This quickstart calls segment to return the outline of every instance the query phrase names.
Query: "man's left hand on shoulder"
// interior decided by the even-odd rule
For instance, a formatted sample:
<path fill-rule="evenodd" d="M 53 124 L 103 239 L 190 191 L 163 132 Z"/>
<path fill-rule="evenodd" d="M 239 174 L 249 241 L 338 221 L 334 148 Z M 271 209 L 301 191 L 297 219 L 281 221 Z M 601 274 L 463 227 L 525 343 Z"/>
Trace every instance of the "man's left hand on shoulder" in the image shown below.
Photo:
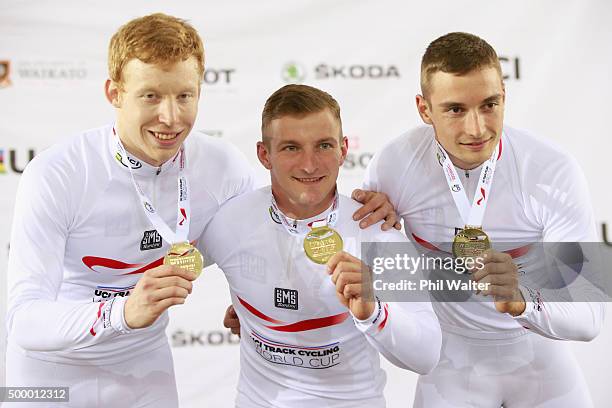
<path fill-rule="evenodd" d="M 384 219 L 385 221 L 380 228 L 384 231 L 394 228 L 400 231 L 401 227 L 398 216 L 396 213 L 386 194 L 377 192 L 355 189 L 352 194 L 352 198 L 364 205 L 353 214 L 353 220 L 357 221 L 361 220 L 359 224 L 360 228 L 364 229 Z"/>
<path fill-rule="evenodd" d="M 331 276 L 332 281 L 336 287 L 336 294 L 341 303 L 348 308 L 354 317 L 360 320 L 366 320 L 371 316 L 375 308 L 374 301 L 365 299 L 367 289 L 363 284 L 363 275 L 366 267 L 361 260 L 343 251 L 335 254 L 327 262 L 328 272 Z"/>
<path fill-rule="evenodd" d="M 523 313 L 526 307 L 526 303 L 519 288 L 518 268 L 509 254 L 489 249 L 482 254 L 482 264 L 484 265 L 481 269 L 477 269 L 471 276 L 472 280 L 479 283 L 488 284 L 488 288 L 479 292 L 485 295 L 489 295 L 494 297 L 496 310 L 502 313 L 508 313 L 513 316 L 517 316 Z"/>

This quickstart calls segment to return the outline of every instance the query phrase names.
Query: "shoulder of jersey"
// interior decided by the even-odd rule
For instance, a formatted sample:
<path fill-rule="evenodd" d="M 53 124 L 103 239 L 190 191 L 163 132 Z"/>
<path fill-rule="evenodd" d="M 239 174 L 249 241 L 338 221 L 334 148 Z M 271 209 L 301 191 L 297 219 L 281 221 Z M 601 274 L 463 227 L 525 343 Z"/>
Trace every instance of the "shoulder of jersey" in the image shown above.
<path fill-rule="evenodd" d="M 407 240 L 404 234 L 394 229 L 387 231 L 383 231 L 381 227 L 384 221 L 379 221 L 379 222 L 363 230 L 362 241 L 366 242 L 369 240 L 376 242 L 380 241 L 387 242 L 403 242 Z M 343 220 L 348 223 L 354 223 L 355 228 L 359 229 L 358 221 L 354 221 L 352 218 L 353 213 L 363 205 L 350 197 L 340 194 L 340 213 Z"/>
<path fill-rule="evenodd" d="M 224 203 L 220 208 L 216 216 L 232 220 L 252 219 L 257 218 L 259 213 L 267 217 L 268 212 L 268 208 L 270 205 L 270 187 L 266 186 L 237 196 Z"/>
<path fill-rule="evenodd" d="M 519 174 L 531 178 L 538 176 L 548 174 L 543 170 L 552 170 L 572 166 L 577 163 L 574 158 L 551 139 L 537 136 L 529 131 L 508 126 L 504 126 L 504 131 L 506 138 L 508 154 L 520 169 Z M 502 160 L 504 160 L 504 152 L 502 152 Z"/>
<path fill-rule="evenodd" d="M 432 126 L 423 125 L 411 129 L 392 139 L 378 152 L 389 157 L 402 157 L 417 152 L 430 145 L 431 141 L 434 137 L 434 132 Z"/>
<path fill-rule="evenodd" d="M 84 131 L 70 136 L 58 143 L 38 153 L 25 169 L 30 172 L 43 172 L 44 175 L 51 170 L 55 169 L 57 170 L 62 169 L 66 176 L 71 177 L 84 175 L 82 169 L 97 162 L 96 158 L 108 152 L 108 135 L 112 130 L 112 125 L 96 128 Z"/>

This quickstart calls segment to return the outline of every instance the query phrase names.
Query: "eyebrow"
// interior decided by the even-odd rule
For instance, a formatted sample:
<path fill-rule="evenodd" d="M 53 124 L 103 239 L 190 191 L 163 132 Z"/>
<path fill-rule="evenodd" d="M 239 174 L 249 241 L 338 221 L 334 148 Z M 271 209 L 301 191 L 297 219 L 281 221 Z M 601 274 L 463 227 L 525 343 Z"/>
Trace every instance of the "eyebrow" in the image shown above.
<path fill-rule="evenodd" d="M 314 143 L 316 144 L 337 142 L 337 138 L 331 137 L 327 137 L 316 140 Z M 279 146 L 292 145 L 301 145 L 302 143 L 295 140 L 286 140 L 279 143 Z"/>
<path fill-rule="evenodd" d="M 481 103 L 482 104 L 486 104 L 494 102 L 497 102 L 501 100 L 502 96 L 501 94 L 495 94 L 484 99 Z M 463 107 L 466 105 L 458 102 L 454 102 L 450 101 L 451 102 L 445 102 L 438 105 L 443 108 L 458 107 Z"/>

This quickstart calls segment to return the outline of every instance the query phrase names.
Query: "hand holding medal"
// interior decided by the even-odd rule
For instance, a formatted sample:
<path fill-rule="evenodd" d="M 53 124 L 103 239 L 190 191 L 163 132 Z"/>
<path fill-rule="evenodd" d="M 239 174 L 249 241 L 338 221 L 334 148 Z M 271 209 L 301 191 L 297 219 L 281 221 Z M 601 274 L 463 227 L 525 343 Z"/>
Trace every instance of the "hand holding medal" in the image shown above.
<path fill-rule="evenodd" d="M 348 308 L 353 316 L 360 320 L 365 320 L 371 316 L 374 311 L 375 307 L 373 299 L 367 299 L 367 295 L 372 293 L 371 288 L 364 288 L 363 281 L 364 283 L 363 275 L 365 271 L 365 266 L 361 260 L 343 251 L 337 253 L 330 258 L 327 263 L 327 272 L 331 275 L 331 279 L 336 287 L 336 294 L 341 303 Z"/>
<path fill-rule="evenodd" d="M 522 314 L 525 309 L 526 305 L 525 301 L 519 289 L 518 268 L 514 263 L 512 257 L 508 254 L 489 249 L 482 254 L 484 267 L 474 272 L 471 277 L 475 282 L 489 284 L 488 289 L 481 292 L 484 295 L 489 295 L 494 297 L 496 310 L 502 313 L 508 313 L 514 316 Z"/>

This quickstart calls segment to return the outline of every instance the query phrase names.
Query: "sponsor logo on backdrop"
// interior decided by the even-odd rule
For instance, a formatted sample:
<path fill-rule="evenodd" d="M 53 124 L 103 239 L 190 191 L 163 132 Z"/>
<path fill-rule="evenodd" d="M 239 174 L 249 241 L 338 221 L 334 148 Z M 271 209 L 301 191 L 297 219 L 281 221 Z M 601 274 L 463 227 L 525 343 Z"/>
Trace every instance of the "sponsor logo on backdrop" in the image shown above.
<path fill-rule="evenodd" d="M 253 330 L 250 334 L 250 342 L 258 354 L 269 363 L 285 365 L 301 368 L 312 369 L 327 369 L 339 364 L 341 359 L 341 348 L 339 342 L 318 346 L 294 345 L 284 342 L 280 343 L 268 338 Z"/>
<path fill-rule="evenodd" d="M 178 329 L 171 334 L 171 345 L 176 348 L 183 347 L 219 346 L 228 345 L 235 345 L 239 344 L 240 338 L 225 329 L 208 331 L 195 331 L 180 329 Z"/>
<path fill-rule="evenodd" d="M 274 297 L 275 307 L 285 309 L 298 310 L 298 291 L 296 290 L 281 288 L 274 288 Z"/>
<path fill-rule="evenodd" d="M 204 73 L 204 77 L 203 82 L 207 85 L 228 85 L 232 83 L 236 70 L 235 68 L 206 68 Z"/>
<path fill-rule="evenodd" d="M 308 69 L 303 63 L 292 61 L 287 63 L 282 67 L 281 74 L 283 80 L 288 83 L 303 83 L 308 77 L 317 80 L 333 79 L 366 80 L 396 79 L 401 77 L 399 69 L 396 65 L 388 64 L 339 64 L 321 63 Z"/>
<path fill-rule="evenodd" d="M 343 168 L 347 170 L 358 170 L 362 171 L 366 169 L 368 165 L 374 154 L 373 152 L 362 151 L 360 144 L 360 140 L 359 136 L 348 136 L 349 143 L 349 147 L 347 156 L 343 165 Z"/>
<path fill-rule="evenodd" d="M 303 82 L 306 77 L 306 69 L 301 63 L 295 62 L 287 62 L 283 67 L 281 72 L 282 78 L 286 83 L 294 83 L 299 84 Z"/>
<path fill-rule="evenodd" d="M 140 250 L 142 251 L 161 248 L 162 246 L 162 239 L 157 230 L 149 230 L 144 232 L 142 240 L 141 239 Z"/>
<path fill-rule="evenodd" d="M 520 57 L 510 57 L 499 55 L 500 64 L 502 69 L 503 79 L 506 80 L 520 80 L 521 76 Z"/>
<path fill-rule="evenodd" d="M 19 79 L 26 80 L 82 80 L 87 79 L 88 75 L 87 65 L 81 61 L 17 61 L 15 71 Z"/>
<path fill-rule="evenodd" d="M 0 175 L 9 173 L 10 172 L 19 174 L 23 173 L 26 166 L 35 156 L 35 150 L 32 148 L 26 150 L 20 149 L 12 149 L 0 148 Z"/>
<path fill-rule="evenodd" d="M 9 86 L 12 84 L 10 78 L 10 61 L 6 60 L 2 60 L 1 62 L 0 60 L 0 88 L 4 88 Z"/>

